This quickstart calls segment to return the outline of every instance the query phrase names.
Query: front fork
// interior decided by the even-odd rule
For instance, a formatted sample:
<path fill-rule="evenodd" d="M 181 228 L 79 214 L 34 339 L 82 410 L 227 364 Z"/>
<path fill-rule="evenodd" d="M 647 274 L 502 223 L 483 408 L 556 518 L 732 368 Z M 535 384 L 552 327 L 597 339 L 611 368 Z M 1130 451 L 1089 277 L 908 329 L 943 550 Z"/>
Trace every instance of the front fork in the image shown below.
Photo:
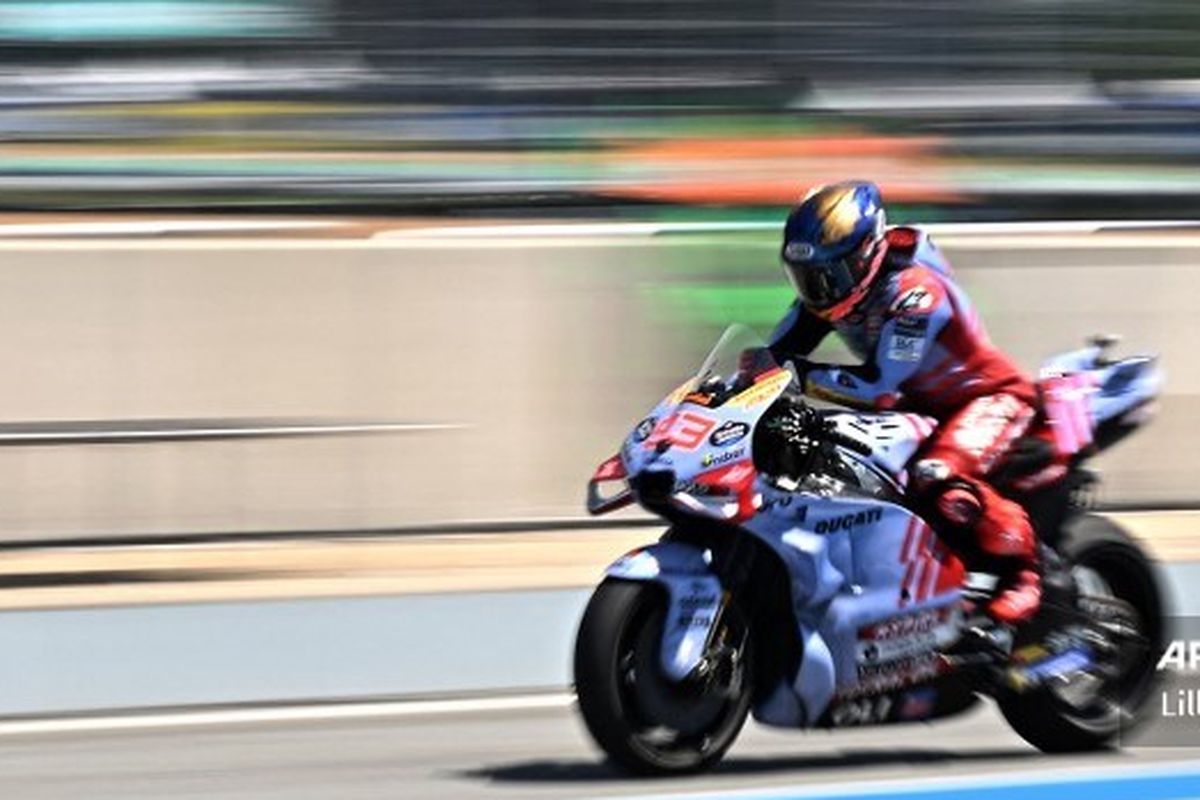
<path fill-rule="evenodd" d="M 663 674 L 673 681 L 698 680 L 713 681 L 737 667 L 745 641 L 727 642 L 721 634 L 728 628 L 723 623 L 751 571 L 753 550 L 735 534 L 728 547 L 717 554 L 718 547 L 705 547 L 702 542 L 669 536 L 655 544 L 632 551 L 608 567 L 606 575 L 613 578 L 657 583 L 663 587 L 668 601 L 660 657 Z"/>
<path fill-rule="evenodd" d="M 744 625 L 739 628 L 740 636 L 736 643 L 726 640 L 727 629 L 722 623 L 730 612 L 734 596 L 741 595 L 754 567 L 755 550 L 746 543 L 744 536 L 733 536 L 730 547 L 716 559 L 716 574 L 721 585 L 721 595 L 700 659 L 683 680 L 701 681 L 708 686 L 732 686 L 738 684 L 734 677 L 742 664 L 742 655 L 745 650 L 746 641 L 750 636 L 750 625 Z"/>

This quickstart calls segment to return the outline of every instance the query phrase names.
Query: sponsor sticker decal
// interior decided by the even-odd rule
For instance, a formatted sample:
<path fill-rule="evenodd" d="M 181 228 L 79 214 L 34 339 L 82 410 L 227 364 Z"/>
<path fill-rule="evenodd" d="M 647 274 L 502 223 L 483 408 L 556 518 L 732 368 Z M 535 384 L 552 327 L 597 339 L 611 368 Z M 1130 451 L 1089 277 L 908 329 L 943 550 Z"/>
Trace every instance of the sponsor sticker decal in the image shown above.
<path fill-rule="evenodd" d="M 914 362 L 920 361 L 924 353 L 925 338 L 921 336 L 906 336 L 899 333 L 894 333 L 890 340 L 887 354 L 888 358 L 895 361 Z"/>
<path fill-rule="evenodd" d="M 745 456 L 745 448 L 741 447 L 736 449 L 718 453 L 706 453 L 701 460 L 701 464 L 705 467 L 710 467 L 729 463 L 740 459 Z"/>
<path fill-rule="evenodd" d="M 931 632 L 938 628 L 948 624 L 953 620 L 955 614 L 949 609 L 942 608 L 922 611 L 893 617 L 860 629 L 858 638 L 875 641 L 893 639 Z"/>
<path fill-rule="evenodd" d="M 784 249 L 783 254 L 785 259 L 790 262 L 806 262 L 811 260 L 815 252 L 814 247 L 809 243 L 801 241 L 795 241 L 787 244 Z"/>
<path fill-rule="evenodd" d="M 785 369 L 781 370 L 761 379 L 752 386 L 727 402 L 728 407 L 748 409 L 767 402 L 773 401 L 792 379 L 791 373 Z"/>
<path fill-rule="evenodd" d="M 841 531 L 847 531 L 853 528 L 875 523 L 882 519 L 882 510 L 877 508 L 856 512 L 849 513 L 836 517 L 821 520 L 816 523 L 815 532 L 819 534 L 834 533 Z"/>
<path fill-rule="evenodd" d="M 858 690 L 867 692 L 882 691 L 922 682 L 939 675 L 939 662 L 936 653 L 930 653 L 883 662 L 859 664 L 857 669 L 859 681 Z"/>
<path fill-rule="evenodd" d="M 718 447 L 724 447 L 732 445 L 744 439 L 750 431 L 750 427 L 747 423 L 731 421 L 727 421 L 715 430 L 708 439 L 711 445 Z"/>
<path fill-rule="evenodd" d="M 893 700 L 889 695 L 877 698 L 852 700 L 841 703 L 834 707 L 830 714 L 830 720 L 833 725 L 840 727 L 855 725 L 877 724 L 886 721 L 893 707 Z"/>
<path fill-rule="evenodd" d="M 857 660 L 859 664 L 875 664 L 915 657 L 934 649 L 940 645 L 938 634 L 935 630 L 900 638 L 860 641 L 858 645 Z"/>
<path fill-rule="evenodd" d="M 896 315 L 928 312 L 933 307 L 935 300 L 935 294 L 924 286 L 916 286 L 904 292 L 891 306 L 891 311 Z"/>

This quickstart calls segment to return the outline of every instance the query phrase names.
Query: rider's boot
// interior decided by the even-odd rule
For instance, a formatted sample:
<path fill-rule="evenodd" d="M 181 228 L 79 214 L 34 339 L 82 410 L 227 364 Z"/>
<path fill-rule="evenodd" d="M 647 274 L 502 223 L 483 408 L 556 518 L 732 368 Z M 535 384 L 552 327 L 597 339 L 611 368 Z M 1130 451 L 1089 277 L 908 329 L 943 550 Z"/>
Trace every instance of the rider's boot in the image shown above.
<path fill-rule="evenodd" d="M 947 663 L 959 667 L 978 667 L 980 671 L 998 677 L 1009 662 L 1017 629 L 1035 615 L 1040 605 L 1042 590 L 1036 539 L 1032 526 L 1023 508 L 984 485 L 981 493 L 986 499 L 983 513 L 976 519 L 973 531 L 979 548 L 988 560 L 1000 567 L 1001 575 L 991 596 L 977 605 L 979 612 L 967 618 L 962 637 L 944 655 Z"/>
<path fill-rule="evenodd" d="M 1009 674 L 1014 644 L 1020 626 L 1029 620 L 1038 608 L 1041 590 L 1040 576 L 1035 568 L 1022 568 L 998 585 L 998 590 L 988 602 L 982 604 L 982 610 L 969 615 L 964 621 L 960 638 L 940 655 L 946 667 L 974 676 L 980 690 L 989 691 L 1011 682 Z"/>
<path fill-rule="evenodd" d="M 1023 565 L 1007 581 L 1003 581 L 996 596 L 986 607 L 987 615 L 1002 624 L 1015 626 L 1027 621 L 1033 617 L 1040 605 L 1042 590 L 1042 582 L 1038 567 L 1036 563 Z"/>
<path fill-rule="evenodd" d="M 962 637 L 945 655 L 977 656 L 968 660 L 983 663 L 1003 663 L 1011 653 L 1016 629 L 1033 615 L 1039 605 L 1041 582 L 1037 571 L 1031 567 L 1017 570 L 1008 580 L 998 583 L 998 589 L 987 602 L 970 604 L 973 609 L 982 604 L 983 609 L 967 616 L 963 624 Z"/>
<path fill-rule="evenodd" d="M 969 607 L 961 638 L 941 654 L 945 664 L 956 668 L 978 668 L 979 674 L 999 676 L 1010 660 L 1017 627 L 1033 617 L 1040 605 L 1041 587 L 1036 536 L 1028 516 L 1019 504 L 1003 496 L 985 481 L 951 478 L 934 484 L 925 491 L 932 495 L 935 515 L 974 541 L 967 549 L 979 557 L 981 567 L 989 566 L 988 572 L 999 573 L 999 579 L 993 591 Z"/>

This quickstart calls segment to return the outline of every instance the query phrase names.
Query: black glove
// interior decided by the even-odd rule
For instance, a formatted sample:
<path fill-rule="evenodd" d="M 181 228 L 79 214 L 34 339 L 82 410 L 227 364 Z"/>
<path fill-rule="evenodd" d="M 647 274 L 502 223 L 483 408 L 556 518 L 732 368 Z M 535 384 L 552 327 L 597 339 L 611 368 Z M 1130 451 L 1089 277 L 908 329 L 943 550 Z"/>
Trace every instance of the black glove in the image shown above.
<path fill-rule="evenodd" d="M 820 433 L 823 429 L 824 423 L 819 413 L 807 405 L 800 396 L 784 394 L 776 402 L 763 422 L 762 443 L 765 447 L 756 446 L 756 459 L 767 473 L 797 477 L 807 473 L 812 467 L 820 449 Z"/>
<path fill-rule="evenodd" d="M 786 393 L 781 395 L 768 419 L 763 423 L 766 427 L 790 443 L 794 443 L 811 438 L 814 433 L 820 432 L 823 428 L 822 418 L 818 412 L 806 404 L 801 396 Z"/>

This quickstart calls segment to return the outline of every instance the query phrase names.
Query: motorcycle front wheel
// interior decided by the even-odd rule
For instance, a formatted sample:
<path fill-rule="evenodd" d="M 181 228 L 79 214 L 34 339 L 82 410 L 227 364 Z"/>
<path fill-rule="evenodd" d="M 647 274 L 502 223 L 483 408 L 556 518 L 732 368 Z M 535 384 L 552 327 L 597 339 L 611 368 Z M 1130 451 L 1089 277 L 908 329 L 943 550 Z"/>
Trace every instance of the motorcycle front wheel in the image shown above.
<path fill-rule="evenodd" d="M 678 683 L 667 678 L 660 668 L 660 652 L 667 607 L 666 591 L 658 584 L 608 579 L 598 587 L 587 606 L 577 637 L 574 662 L 575 684 L 581 715 L 592 737 L 616 765 L 639 774 L 678 774 L 702 771 L 719 761 L 736 738 L 746 718 L 751 703 L 752 645 L 745 619 L 734 603 L 726 609 L 711 640 L 714 648 L 726 654 L 702 677 L 691 677 Z"/>

